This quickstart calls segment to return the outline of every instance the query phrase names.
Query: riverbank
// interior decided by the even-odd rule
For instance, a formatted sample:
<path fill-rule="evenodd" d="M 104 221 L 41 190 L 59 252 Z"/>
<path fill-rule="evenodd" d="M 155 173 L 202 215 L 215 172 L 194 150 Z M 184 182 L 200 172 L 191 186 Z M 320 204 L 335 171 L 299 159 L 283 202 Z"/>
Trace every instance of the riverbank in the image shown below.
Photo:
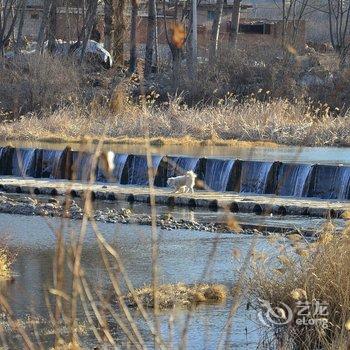
<path fill-rule="evenodd" d="M 144 107 L 125 102 L 125 106 L 115 111 L 106 106 L 88 110 L 78 106 L 62 108 L 52 113 L 48 112 L 44 114 L 33 113 L 14 121 L 1 123 L 0 128 L 0 138 L 7 141 L 16 140 L 26 140 L 48 142 L 67 142 L 74 143 L 91 141 L 95 142 L 102 141 L 112 144 L 125 144 L 132 143 L 158 145 L 172 144 L 177 145 L 198 144 L 218 146 L 230 145 L 246 147 L 287 145 L 306 146 L 336 146 L 345 147 L 350 146 L 350 117 L 347 113 L 339 114 L 332 112 L 323 105 L 320 109 L 301 101 L 290 102 L 284 99 L 277 99 L 262 101 L 253 98 L 243 101 L 231 100 L 217 106 L 189 107 L 173 102 L 164 107 Z"/>

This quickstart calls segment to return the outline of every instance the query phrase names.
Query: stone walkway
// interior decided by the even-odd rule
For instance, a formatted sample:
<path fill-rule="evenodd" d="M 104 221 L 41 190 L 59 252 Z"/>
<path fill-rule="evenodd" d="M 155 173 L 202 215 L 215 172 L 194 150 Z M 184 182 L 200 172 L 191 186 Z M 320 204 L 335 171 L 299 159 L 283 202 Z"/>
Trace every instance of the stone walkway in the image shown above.
<path fill-rule="evenodd" d="M 209 207 L 213 209 L 220 207 L 235 212 L 274 213 L 274 214 L 303 215 L 307 215 L 317 217 L 339 217 L 346 211 L 350 211 L 350 201 L 324 200 L 313 198 L 302 198 L 280 197 L 272 195 L 254 195 L 228 192 L 224 193 L 220 192 L 198 191 L 194 193 L 182 194 L 172 194 L 168 188 L 155 188 L 155 202 L 159 204 L 178 205 L 192 207 Z M 150 202 L 150 192 L 149 188 L 145 187 L 118 185 L 102 183 L 92 184 L 63 180 L 20 178 L 0 176 L 0 190 L 9 193 L 20 193 L 53 195 L 64 195 L 68 193 L 73 197 L 84 197 L 86 190 L 91 190 L 93 198 L 97 199 L 118 200 L 123 200 L 141 202 Z"/>

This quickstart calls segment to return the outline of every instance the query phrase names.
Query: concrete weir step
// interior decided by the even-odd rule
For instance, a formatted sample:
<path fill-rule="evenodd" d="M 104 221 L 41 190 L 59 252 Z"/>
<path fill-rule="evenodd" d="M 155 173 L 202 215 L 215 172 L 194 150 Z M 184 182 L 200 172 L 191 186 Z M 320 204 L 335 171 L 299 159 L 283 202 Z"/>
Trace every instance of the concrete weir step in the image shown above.
<path fill-rule="evenodd" d="M 169 190 L 164 188 L 154 188 L 155 203 L 173 206 L 202 207 L 206 207 L 212 210 L 222 209 L 226 209 L 232 212 L 250 212 L 258 214 L 301 215 L 306 215 L 314 217 L 328 217 L 337 218 L 342 217 L 345 212 L 350 211 L 350 201 L 329 200 L 312 198 L 303 198 L 281 197 L 273 195 L 253 195 L 230 192 L 196 191 L 195 193 L 175 194 Z M 92 184 L 62 180 L 23 178 L 4 176 L 0 176 L 0 191 L 11 193 L 19 193 L 39 195 L 48 195 L 52 196 L 68 194 L 73 197 L 79 197 L 84 198 L 88 190 L 91 191 L 91 198 L 95 200 L 109 200 L 113 201 L 124 200 L 131 202 L 139 202 L 150 203 L 150 191 L 148 187 L 133 186 L 106 184 L 98 183 Z"/>

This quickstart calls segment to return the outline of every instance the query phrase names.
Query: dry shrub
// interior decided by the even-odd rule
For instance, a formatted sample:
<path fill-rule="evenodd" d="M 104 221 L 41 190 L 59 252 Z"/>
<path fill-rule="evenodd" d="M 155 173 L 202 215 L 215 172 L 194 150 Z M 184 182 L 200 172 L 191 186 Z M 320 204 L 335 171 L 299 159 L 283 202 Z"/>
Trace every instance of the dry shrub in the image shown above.
<path fill-rule="evenodd" d="M 299 100 L 320 102 L 322 104 L 326 103 L 333 108 L 341 108 L 350 106 L 348 97 L 350 86 L 347 72 L 334 70 L 334 67 L 338 67 L 338 59 L 333 53 L 321 54 L 311 51 L 300 55 L 294 51 L 290 56 L 285 57 L 282 52 L 269 46 L 257 45 L 258 46 L 241 48 L 234 50 L 223 46 L 219 51 L 216 61 L 212 62 L 205 61 L 200 64 L 197 78 L 194 82 L 188 78 L 188 73 L 184 64 L 178 86 L 174 86 L 170 73 L 164 72 L 155 80 L 160 82 L 158 89 L 161 95 L 181 93 L 185 102 L 189 105 L 216 103 L 228 93 L 233 93 L 240 99 L 255 94 L 260 90 L 270 91 L 270 96 L 277 98 L 287 99 L 291 101 L 296 98 Z M 264 95 L 258 97 L 263 100 Z"/>
<path fill-rule="evenodd" d="M 0 280 L 5 279 L 9 279 L 11 276 L 11 266 L 13 261 L 12 260 L 10 257 L 8 250 L 5 248 L 0 248 Z"/>
<path fill-rule="evenodd" d="M 159 286 L 156 292 L 158 304 L 160 309 L 168 309 L 176 306 L 181 307 L 189 307 L 194 306 L 200 303 L 212 303 L 221 302 L 225 300 L 227 296 L 227 290 L 224 285 L 216 284 L 198 284 L 190 286 L 180 283 L 176 284 L 168 284 Z M 151 286 L 139 289 L 135 291 L 136 296 L 140 301 L 143 306 L 154 308 L 153 291 Z M 127 304 L 131 307 L 136 307 L 137 305 L 133 296 L 130 292 L 125 298 Z"/>
<path fill-rule="evenodd" d="M 253 54 L 247 50 L 243 49 L 234 50 L 222 47 L 218 54 L 218 59 L 214 62 L 204 62 L 200 64 L 197 78 L 195 81 L 187 79 L 187 75 L 185 70 L 182 75 L 183 77 L 177 90 L 182 92 L 186 102 L 192 105 L 199 103 L 216 102 L 228 93 L 233 92 L 239 96 L 245 96 L 256 92 L 260 89 L 271 90 L 273 82 L 274 71 L 277 67 L 277 61 L 271 66 L 272 55 L 267 59 L 263 49 Z"/>
<path fill-rule="evenodd" d="M 0 110 L 11 111 L 15 117 L 22 115 L 28 112 L 56 109 L 60 106 L 76 102 L 79 93 L 80 85 L 80 79 L 78 69 L 70 59 L 56 58 L 49 55 L 31 54 L 32 55 L 18 56 L 11 60 L 6 60 L 0 61 L 0 74 L 1 78 L 0 93 Z"/>
<path fill-rule="evenodd" d="M 285 317 L 286 309 L 283 303 L 293 311 L 293 319 L 285 325 L 277 324 L 266 335 L 265 343 L 278 344 L 284 349 L 344 349 L 350 346 L 350 334 L 348 327 L 350 316 L 350 226 L 341 234 L 337 235 L 332 225 L 328 223 L 318 241 L 311 243 L 307 243 L 300 237 L 290 237 L 293 252 L 286 252 L 282 246 L 277 248 L 282 252 L 276 259 L 270 259 L 263 262 L 255 260 L 253 277 L 249 280 L 251 297 L 255 300 L 260 300 L 256 307 L 260 312 L 266 312 L 260 301 L 265 301 L 269 302 L 274 311 Z M 307 320 L 314 318 L 326 323 L 325 329 L 319 325 L 298 325 L 296 321 L 298 317 L 298 302 L 305 306 L 309 302 L 312 310 L 316 313 L 317 301 L 326 306 L 326 310 L 321 314 L 309 315 Z M 270 266 L 276 266 L 275 270 Z"/>

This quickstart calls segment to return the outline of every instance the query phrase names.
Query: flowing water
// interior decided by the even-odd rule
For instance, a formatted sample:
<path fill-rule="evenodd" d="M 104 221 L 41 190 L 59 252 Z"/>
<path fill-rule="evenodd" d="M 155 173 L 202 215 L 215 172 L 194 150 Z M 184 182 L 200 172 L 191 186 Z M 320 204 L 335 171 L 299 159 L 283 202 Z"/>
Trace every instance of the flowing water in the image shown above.
<path fill-rule="evenodd" d="M 63 151 L 51 150 L 43 150 L 42 153 L 42 166 L 41 177 L 46 178 L 56 178 L 56 173 L 58 168 L 59 162 L 62 152 Z"/>
<path fill-rule="evenodd" d="M 74 152 L 73 155 L 73 169 L 74 175 L 73 175 L 76 180 L 85 181 L 83 182 L 89 181 L 92 169 L 93 156 L 91 153 L 81 152 Z"/>
<path fill-rule="evenodd" d="M 36 150 L 34 149 L 16 149 L 12 161 L 12 174 L 16 176 L 23 176 L 21 177 L 29 176 L 34 177 L 35 175 L 35 156 Z"/>
<path fill-rule="evenodd" d="M 182 175 L 186 172 L 191 170 L 195 172 L 198 162 L 199 162 L 199 158 L 191 157 L 184 157 L 168 156 L 167 158 L 168 160 L 167 177 L 172 177 Z"/>
<path fill-rule="evenodd" d="M 115 180 L 116 183 L 120 183 L 123 170 L 128 157 L 128 155 L 126 154 L 116 154 L 115 156 L 114 163 L 115 169 L 114 167 L 113 173 Z"/>
<path fill-rule="evenodd" d="M 207 186 L 217 191 L 226 191 L 236 165 L 241 164 L 238 180 L 240 192 L 261 194 L 269 193 L 271 183 L 276 185 L 278 195 L 299 197 L 312 196 L 324 198 L 350 199 L 350 149 L 327 148 L 269 147 L 252 148 L 192 146 L 188 147 L 167 146 L 153 149 L 152 165 L 155 176 L 163 166 L 165 155 L 169 155 L 164 177 L 180 175 L 189 170 L 200 173 Z M 26 325 L 29 315 L 38 317 L 39 329 L 45 348 L 52 346 L 53 332 L 47 326 L 48 313 L 45 297 L 53 281 L 53 262 L 56 238 L 54 231 L 63 223 L 65 237 L 68 243 L 72 232 L 79 232 L 82 222 L 48 218 L 0 214 L 0 239 L 7 244 L 16 257 L 13 268 L 16 275 L 13 283 L 6 283 L 0 286 L 9 301 L 15 315 Z M 222 283 L 232 289 L 237 279 L 237 270 L 242 264 L 233 257 L 233 251 L 239 251 L 243 258 L 252 245 L 271 256 L 280 253 L 263 236 L 222 234 L 185 230 L 166 231 L 159 229 L 159 256 L 158 267 L 160 284 L 182 282 L 192 284 L 198 282 Z M 97 223 L 99 228 L 109 244 L 120 252 L 130 279 L 136 288 L 150 283 L 152 278 L 151 243 L 151 228 L 146 226 Z M 216 347 L 233 301 L 229 297 L 226 303 L 218 305 L 201 306 L 192 310 L 188 328 L 188 349 L 211 349 Z M 40 158 L 40 177 L 56 178 L 64 145 L 45 145 L 31 144 L 33 148 L 54 148 L 46 150 L 25 150 L 21 147 L 8 165 L 6 157 L 1 156 L 5 151 L 0 148 L 0 173 L 4 175 L 20 175 L 31 176 L 34 163 Z M 112 182 L 146 186 L 148 182 L 146 152 L 142 146 L 106 146 L 115 152 Z M 94 290 L 105 296 L 110 294 L 112 286 L 101 257 L 92 227 L 89 225 L 84 242 L 82 261 L 86 277 Z M 229 348 L 240 349 L 255 349 L 259 341 L 259 325 L 252 310 L 246 310 L 244 300 L 234 316 L 234 326 L 227 343 Z M 271 226 L 286 229 L 316 230 L 326 223 L 326 219 L 319 219 L 296 216 L 260 215 L 237 213 L 236 218 L 242 225 L 254 223 L 262 228 Z M 199 209 L 191 211 L 184 208 L 172 208 L 158 206 L 158 213 L 169 212 L 177 219 L 193 220 L 207 222 L 222 222 L 226 220 L 225 213 Z M 87 180 L 92 157 L 87 153 L 80 157 L 75 153 L 74 158 L 78 179 Z M 175 345 L 179 342 L 188 311 L 176 311 L 173 337 Z M 153 349 L 153 340 L 138 312 L 132 310 L 132 315 L 145 338 L 148 347 Z M 162 335 L 167 338 L 169 334 L 168 320 L 169 312 L 165 311 L 159 317 Z M 88 331 L 82 338 L 84 348 L 92 348 L 97 343 Z M 122 202 L 115 203 L 95 201 L 95 208 L 107 206 L 121 208 L 130 205 Z M 150 213 L 150 206 L 134 203 L 131 208 L 138 213 Z M 104 174 L 98 168 L 96 180 L 107 181 Z M 123 337 L 111 319 L 114 335 L 119 338 Z M 338 218 L 334 223 L 339 230 L 346 224 Z M 85 318 L 81 305 L 78 311 L 80 322 Z M 11 348 L 21 348 L 15 337 L 9 334 L 15 345 Z M 66 272 L 66 284 L 71 283 L 69 268 Z M 281 237 L 277 240 L 286 245 L 290 244 Z M 0 316 L 0 325 L 9 328 Z M 116 270 L 116 276 L 121 277 L 120 272 Z M 236 163 L 237 158 L 245 160 Z M 209 157 L 203 162 L 202 156 Z"/>
<path fill-rule="evenodd" d="M 337 198 L 342 199 L 349 199 L 350 189 L 350 168 L 348 167 L 341 167 L 340 172 L 340 177 L 339 175 L 341 185 L 338 192 L 337 197 Z"/>
<path fill-rule="evenodd" d="M 142 155 L 130 155 L 128 158 L 128 162 L 125 164 L 127 167 L 126 172 L 127 170 L 127 178 L 121 184 L 136 185 L 147 186 L 149 181 L 148 176 L 148 168 L 147 157 Z M 152 156 L 152 166 L 156 174 L 159 165 L 163 157 L 161 156 Z M 124 167 L 125 170 L 125 165 Z"/>
<path fill-rule="evenodd" d="M 262 194 L 274 194 L 282 196 L 305 197 L 310 197 L 345 200 L 350 199 L 350 166 L 338 165 L 306 164 L 244 160 L 203 158 L 174 156 L 151 155 L 154 185 L 160 187 L 166 186 L 168 177 L 183 175 L 187 171 L 191 170 L 195 172 L 198 179 L 197 188 L 215 191 L 234 191 L 243 193 Z M 115 166 L 112 174 L 106 171 L 105 158 L 103 154 L 95 158 L 93 154 L 89 152 L 46 150 L 39 149 L 5 148 L 0 151 L 0 173 L 5 175 L 26 176 L 61 179 L 72 179 L 80 181 L 89 181 L 92 175 L 97 181 L 112 182 L 125 185 L 147 186 L 149 182 L 148 162 L 146 155 L 120 154 L 108 153 Z M 95 170 L 92 169 L 94 158 L 96 162 Z"/>
<path fill-rule="evenodd" d="M 242 167 L 240 183 L 240 192 L 247 193 L 253 193 L 262 194 L 266 193 L 267 181 L 269 173 L 271 169 L 273 163 L 269 162 L 262 162 L 248 161 L 242 163 Z"/>
<path fill-rule="evenodd" d="M 302 197 L 307 195 L 308 188 L 312 166 L 308 164 L 282 164 L 279 170 L 278 179 L 277 195 L 287 196 Z"/>
<path fill-rule="evenodd" d="M 264 238 L 229 234 L 217 234 L 181 230 L 169 231 L 159 230 L 159 279 L 161 283 L 173 283 L 182 282 L 192 284 L 198 282 L 222 283 L 232 288 L 237 278 L 235 271 L 242 264 L 233 258 L 232 251 L 237 250 L 244 256 L 252 244 L 256 245 L 256 249 L 273 253 L 273 249 Z M 52 266 L 55 249 L 55 233 L 52 231 L 60 226 L 60 219 L 46 219 L 39 217 L 17 217 L 0 213 L 0 225 L 1 239 L 5 239 L 10 249 L 18 254 L 13 267 L 16 274 L 15 282 L 2 287 L 11 305 L 14 314 L 24 322 L 29 314 L 43 320 L 47 316 L 47 307 L 45 303 L 45 294 L 52 284 Z M 128 225 L 98 224 L 109 244 L 120 252 L 129 277 L 136 288 L 151 283 L 152 268 L 151 257 L 151 233 L 149 227 Z M 202 306 L 193 310 L 188 331 L 188 349 L 213 348 L 223 328 L 233 301 L 229 299 L 221 305 Z M 108 295 L 112 287 L 100 255 L 98 245 L 90 226 L 85 237 L 82 261 L 86 277 L 91 285 L 102 294 Z M 234 344 L 236 348 L 255 348 L 259 337 L 254 321 L 256 315 L 241 305 L 234 318 L 234 327 L 229 339 L 229 344 Z M 184 318 L 188 312 L 183 310 L 177 313 L 174 334 L 175 342 L 179 342 Z M 65 221 L 64 225 L 68 240 L 68 232 L 79 232 L 81 222 Z M 160 316 L 162 333 L 165 337 L 169 313 L 165 312 Z M 138 313 L 132 312 L 141 330 L 147 328 Z M 91 335 L 83 337 L 85 346 L 91 348 L 95 341 Z M 44 337 L 45 344 L 52 342 L 52 335 Z M 152 336 L 145 339 L 152 348 Z M 83 320 L 83 311 L 79 309 L 79 318 Z M 246 332 L 252 332 L 247 338 Z M 70 279 L 66 277 L 66 284 Z M 40 326 L 45 327 L 45 322 Z"/>
<path fill-rule="evenodd" d="M 217 191 L 226 191 L 228 183 L 232 168 L 235 162 L 234 160 L 223 160 L 207 159 L 206 164 L 205 176 L 204 181 L 208 188 Z"/>

